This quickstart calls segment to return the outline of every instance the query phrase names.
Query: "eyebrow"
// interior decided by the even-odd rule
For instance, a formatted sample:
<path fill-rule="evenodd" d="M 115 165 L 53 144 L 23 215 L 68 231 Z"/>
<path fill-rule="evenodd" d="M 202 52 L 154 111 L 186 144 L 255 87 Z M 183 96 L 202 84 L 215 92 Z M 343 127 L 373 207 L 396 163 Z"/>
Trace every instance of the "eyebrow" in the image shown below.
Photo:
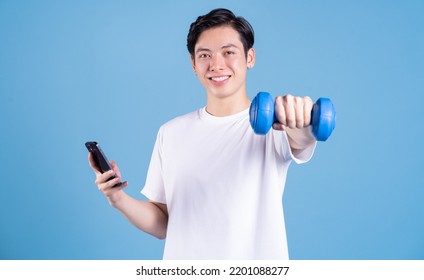
<path fill-rule="evenodd" d="M 223 49 L 233 47 L 238 49 L 238 46 L 237 46 L 233 44 L 229 43 L 229 44 L 222 46 L 221 49 Z M 210 52 L 211 50 L 207 48 L 201 48 L 197 49 L 195 53 L 198 53 L 204 51 Z"/>

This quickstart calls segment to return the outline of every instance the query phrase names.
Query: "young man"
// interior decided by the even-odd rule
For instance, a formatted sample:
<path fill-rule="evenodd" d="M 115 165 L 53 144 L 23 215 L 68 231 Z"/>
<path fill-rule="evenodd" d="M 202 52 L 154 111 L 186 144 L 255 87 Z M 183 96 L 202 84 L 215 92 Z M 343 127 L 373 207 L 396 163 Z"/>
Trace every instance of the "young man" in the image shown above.
<path fill-rule="evenodd" d="M 138 228 L 159 238 L 166 238 L 164 259 L 288 259 L 288 254 L 282 200 L 287 171 L 292 160 L 300 163 L 308 161 L 312 156 L 316 143 L 309 126 L 311 118 L 312 100 L 308 97 L 296 97 L 289 95 L 276 98 L 275 107 L 279 121 L 266 136 L 256 135 L 250 126 L 248 113 L 250 102 L 246 92 L 246 73 L 255 63 L 255 58 L 253 29 L 244 18 L 235 16 L 230 10 L 216 9 L 196 20 L 190 27 L 187 42 L 193 69 L 206 91 L 207 102 L 205 107 L 169 121 L 160 128 L 153 151 L 145 185 L 142 192 L 150 201 L 137 200 L 127 195 L 123 190 L 127 183 L 118 188 L 110 188 L 122 179 L 116 163 L 112 162 L 114 170 L 101 175 L 89 154 L 89 162 L 95 173 L 97 186 L 106 196 L 112 206 L 116 208 Z M 119 175 L 115 180 L 107 181 L 113 174 Z"/>

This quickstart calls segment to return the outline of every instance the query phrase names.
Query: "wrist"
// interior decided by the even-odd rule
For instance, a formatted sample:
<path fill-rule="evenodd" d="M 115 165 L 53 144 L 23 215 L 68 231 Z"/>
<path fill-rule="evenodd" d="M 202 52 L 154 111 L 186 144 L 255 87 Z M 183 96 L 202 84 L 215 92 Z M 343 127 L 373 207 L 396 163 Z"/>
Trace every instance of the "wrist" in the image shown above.
<path fill-rule="evenodd" d="M 123 202 L 125 195 L 124 191 L 121 189 L 122 190 L 115 191 L 112 195 L 108 195 L 106 196 L 110 205 L 115 208 L 119 209 Z"/>
<path fill-rule="evenodd" d="M 312 133 L 312 132 L 309 126 L 308 127 L 300 128 L 301 129 L 295 128 L 294 129 L 286 128 L 286 130 L 290 146 L 292 149 L 301 150 L 299 149 L 304 149 L 316 143 L 316 140 Z"/>

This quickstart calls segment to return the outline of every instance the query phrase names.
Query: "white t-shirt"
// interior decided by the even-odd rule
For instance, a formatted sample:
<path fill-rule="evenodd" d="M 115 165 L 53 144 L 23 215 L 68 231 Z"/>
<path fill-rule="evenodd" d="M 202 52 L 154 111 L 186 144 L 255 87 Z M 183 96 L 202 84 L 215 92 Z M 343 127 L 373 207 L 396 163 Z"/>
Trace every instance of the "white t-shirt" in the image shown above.
<path fill-rule="evenodd" d="M 266 136 L 255 134 L 250 126 L 248 110 L 226 117 L 214 117 L 203 108 L 196 111 L 174 119 L 163 125 L 158 133 L 142 194 L 152 201 L 167 204 L 169 218 L 163 259 L 288 259 L 288 253 L 282 199 L 288 168 L 292 159 L 299 163 L 309 161 L 314 151 L 315 145 L 297 153 L 297 159 L 292 155 L 286 133 L 272 129 Z"/>

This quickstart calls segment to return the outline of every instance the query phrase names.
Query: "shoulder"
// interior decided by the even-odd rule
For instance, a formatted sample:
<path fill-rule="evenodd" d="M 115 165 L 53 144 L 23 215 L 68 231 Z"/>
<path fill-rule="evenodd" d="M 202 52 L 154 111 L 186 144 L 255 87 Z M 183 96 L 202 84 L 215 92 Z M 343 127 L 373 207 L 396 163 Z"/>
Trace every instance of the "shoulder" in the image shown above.
<path fill-rule="evenodd" d="M 203 109 L 198 109 L 198 110 L 176 117 L 168 121 L 161 126 L 159 132 L 164 133 L 166 132 L 183 131 L 197 122 L 200 121 L 200 117 L 201 111 Z"/>

